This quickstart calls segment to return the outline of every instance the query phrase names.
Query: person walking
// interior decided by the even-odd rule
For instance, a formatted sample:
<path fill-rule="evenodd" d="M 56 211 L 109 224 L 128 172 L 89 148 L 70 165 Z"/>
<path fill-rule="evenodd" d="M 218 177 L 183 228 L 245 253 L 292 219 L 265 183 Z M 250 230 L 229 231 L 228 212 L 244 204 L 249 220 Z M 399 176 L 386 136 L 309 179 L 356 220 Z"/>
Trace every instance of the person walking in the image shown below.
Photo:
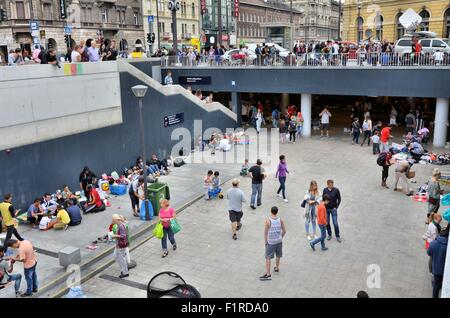
<path fill-rule="evenodd" d="M 114 256 L 117 263 L 121 271 L 119 278 L 125 278 L 129 276 L 129 273 L 127 259 L 127 249 L 129 245 L 128 236 L 127 230 L 125 225 L 121 216 L 115 213 L 112 217 L 112 223 L 117 225 L 117 230 L 116 234 L 112 235 L 112 238 L 116 239 L 116 244 L 114 252 Z"/>
<path fill-rule="evenodd" d="M 25 240 L 19 241 L 12 239 L 8 241 L 8 247 L 18 250 L 15 256 L 11 258 L 12 264 L 16 262 L 23 262 L 24 273 L 25 279 L 27 283 L 27 287 L 26 292 L 21 295 L 21 297 L 27 297 L 32 296 L 32 294 L 38 292 L 38 282 L 36 270 L 37 265 L 37 261 L 33 246 L 29 241 Z"/>
<path fill-rule="evenodd" d="M 289 122 L 288 126 L 289 136 L 289 141 L 295 144 L 296 140 L 297 123 L 296 118 L 295 116 L 291 116 Z"/>
<path fill-rule="evenodd" d="M 389 150 L 387 153 L 386 151 L 384 157 L 382 156 L 383 154 L 384 153 L 380 154 L 381 158 L 380 157 L 378 158 L 382 160 L 382 181 L 381 186 L 385 188 L 389 189 L 386 182 L 389 174 L 389 168 L 392 164 L 391 161 L 393 156 L 391 152 Z"/>
<path fill-rule="evenodd" d="M 396 109 L 394 105 L 393 105 L 391 109 L 390 116 L 390 120 L 389 125 L 393 126 L 397 126 L 397 120 L 396 122 L 397 116 L 398 114 Z"/>
<path fill-rule="evenodd" d="M 364 133 L 364 138 L 361 144 L 361 148 L 367 139 L 367 145 L 370 146 L 371 137 L 372 133 L 372 122 L 370 118 L 371 117 L 365 117 L 365 118 L 362 125 L 362 129 Z"/>
<path fill-rule="evenodd" d="M 326 133 L 327 137 L 329 137 L 329 127 L 331 115 L 331 114 L 326 106 L 324 108 L 320 114 L 319 115 L 321 118 L 321 137 L 323 137 L 323 133 L 325 129 Z"/>
<path fill-rule="evenodd" d="M 341 240 L 338 222 L 338 209 L 341 203 L 341 195 L 339 189 L 334 187 L 334 181 L 330 179 L 331 180 L 327 180 L 327 187 L 323 191 L 323 196 L 328 196 L 330 202 L 326 205 L 327 221 L 327 234 L 328 232 L 327 240 L 331 240 L 332 236 L 331 224 L 331 220 L 332 220 L 335 233 L 336 239 L 340 244 Z"/>
<path fill-rule="evenodd" d="M 253 209 L 256 209 L 255 204 L 259 207 L 262 203 L 262 197 L 263 181 L 266 177 L 265 169 L 262 166 L 262 162 L 259 158 L 256 163 L 256 165 L 252 166 L 249 170 L 249 175 L 252 180 L 252 191 L 250 203 L 250 207 Z"/>
<path fill-rule="evenodd" d="M 20 211 L 21 210 L 15 210 L 12 204 L 12 194 L 4 194 L 4 201 L 0 205 L 0 212 L 3 224 L 7 227 L 6 236 L 4 242 L 4 248 L 6 253 L 8 246 L 8 242 L 11 238 L 13 234 L 19 241 L 23 241 L 23 239 L 20 235 L 15 227 L 15 218 Z"/>
<path fill-rule="evenodd" d="M 287 132 L 286 121 L 285 119 L 281 119 L 279 122 L 279 128 L 280 140 L 281 144 L 284 144 L 286 141 L 286 136 Z"/>
<path fill-rule="evenodd" d="M 320 201 L 321 196 L 316 181 L 312 180 L 310 183 L 309 189 L 307 193 L 304 198 L 304 200 L 302 204 L 305 208 L 305 225 L 306 235 L 309 242 L 314 238 L 317 238 L 316 233 L 316 209 Z M 310 223 L 312 227 L 312 232 L 310 236 Z"/>
<path fill-rule="evenodd" d="M 427 224 L 431 221 L 429 216 L 433 214 L 433 213 L 437 213 L 440 207 L 440 197 L 442 193 L 443 195 L 443 191 L 440 186 L 439 181 L 441 174 L 440 170 L 437 168 L 435 168 L 432 173 L 432 175 L 430 181 L 428 182 L 428 186 L 427 190 L 428 194 L 428 203 L 427 220 Z"/>
<path fill-rule="evenodd" d="M 408 179 L 408 175 L 413 164 L 413 161 L 408 161 L 404 160 L 406 161 L 401 161 L 397 162 L 395 170 L 396 178 L 395 184 L 394 187 L 394 191 L 398 190 L 397 186 L 400 179 L 402 179 L 403 183 L 404 183 L 404 187 L 402 187 L 403 193 L 408 196 L 409 196 L 413 195 L 409 188 Z"/>
<path fill-rule="evenodd" d="M 433 290 L 432 294 L 433 298 L 439 298 L 439 293 L 442 288 L 444 271 L 445 267 L 447 247 L 448 243 L 449 230 L 449 226 L 447 225 L 446 229 L 444 229 L 436 239 L 430 243 L 427 253 L 431 258 L 433 279 L 432 283 L 433 285 Z"/>
<path fill-rule="evenodd" d="M 352 145 L 354 144 L 358 144 L 359 142 L 359 137 L 361 133 L 361 127 L 359 123 L 359 119 L 356 117 L 353 122 L 352 125 Z"/>
<path fill-rule="evenodd" d="M 233 240 L 237 240 L 237 232 L 241 229 L 242 225 L 241 220 L 243 216 L 242 205 L 246 202 L 245 197 L 243 191 L 239 187 L 240 182 L 237 178 L 232 180 L 232 185 L 233 187 L 228 190 L 227 193 L 228 204 L 229 218 L 231 222 L 232 236 Z"/>
<path fill-rule="evenodd" d="M 410 133 L 408 132 L 414 133 L 414 130 L 416 126 L 416 116 L 414 115 L 414 111 L 411 109 L 405 118 L 406 129 L 406 133 Z"/>
<path fill-rule="evenodd" d="M 257 134 L 259 134 L 261 129 L 261 126 L 263 122 L 263 114 L 260 108 L 258 108 L 256 115 L 256 126 Z"/>
<path fill-rule="evenodd" d="M 298 112 L 297 115 L 296 122 L 297 126 L 297 130 L 296 133 L 297 139 L 301 139 L 300 138 L 302 134 L 303 126 L 304 119 L 303 116 L 301 112 Z"/>
<path fill-rule="evenodd" d="M 15 293 L 16 297 L 21 296 L 20 291 L 20 287 L 22 279 L 22 275 L 20 273 L 14 274 L 12 273 L 14 269 L 14 262 L 8 258 L 4 258 L 4 252 L 5 250 L 3 246 L 0 246 L 0 290 L 6 287 L 8 283 L 14 282 Z"/>
<path fill-rule="evenodd" d="M 161 208 L 159 212 L 159 220 L 163 226 L 164 235 L 161 241 L 162 248 L 163 252 L 162 257 L 164 258 L 168 255 L 167 242 L 167 237 L 168 237 L 174 251 L 178 248 L 175 240 L 174 233 L 171 227 L 171 221 L 176 219 L 176 214 L 173 208 L 170 207 L 170 201 L 164 198 L 161 202 Z"/>
<path fill-rule="evenodd" d="M 327 195 L 323 195 L 323 199 L 322 201 L 318 206 L 317 220 L 318 222 L 319 228 L 321 232 L 321 236 L 310 242 L 310 245 L 313 251 L 315 251 L 315 245 L 320 242 L 322 251 L 325 251 L 329 249 L 325 246 L 326 231 L 327 223 L 326 209 L 329 202 L 329 198 Z"/>
<path fill-rule="evenodd" d="M 276 256 L 274 271 L 276 273 L 278 273 L 280 269 L 280 262 L 282 255 L 282 241 L 286 233 L 286 229 L 284 221 L 278 216 L 278 207 L 275 206 L 271 208 L 271 214 L 269 218 L 265 220 L 264 231 L 265 249 L 266 271 L 264 275 L 260 276 L 260 280 L 264 281 L 271 280 L 271 260 Z"/>
<path fill-rule="evenodd" d="M 389 139 L 393 138 L 393 136 L 391 134 L 391 126 L 387 126 L 389 127 L 383 127 L 385 128 L 381 129 L 381 139 L 380 137 L 381 145 L 381 151 L 384 152 L 388 152 L 389 150 Z"/>
<path fill-rule="evenodd" d="M 285 155 L 281 155 L 279 158 L 280 162 L 277 168 L 275 178 L 278 178 L 280 185 L 279 190 L 278 188 L 277 194 L 278 196 L 283 198 L 286 203 L 289 201 L 286 197 L 285 192 L 286 187 L 285 186 L 286 178 L 289 173 L 287 166 Z M 282 195 L 280 193 L 281 191 Z"/>

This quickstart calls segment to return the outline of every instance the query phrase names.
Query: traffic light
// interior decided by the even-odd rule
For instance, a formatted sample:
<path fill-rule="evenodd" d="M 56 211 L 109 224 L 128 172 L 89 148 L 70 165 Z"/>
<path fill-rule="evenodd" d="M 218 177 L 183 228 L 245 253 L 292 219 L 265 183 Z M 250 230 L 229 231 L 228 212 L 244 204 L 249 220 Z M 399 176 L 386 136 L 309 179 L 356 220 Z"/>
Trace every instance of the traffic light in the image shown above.
<path fill-rule="evenodd" d="M 8 20 L 7 13 L 5 9 L 0 9 L 0 22 L 2 21 L 6 21 Z"/>
<path fill-rule="evenodd" d="M 147 43 L 152 43 L 151 38 L 151 34 L 149 33 L 147 33 Z"/>
<path fill-rule="evenodd" d="M 64 39 L 66 40 L 64 40 L 67 46 L 68 48 L 70 43 L 69 40 L 69 35 L 64 35 Z"/>
<path fill-rule="evenodd" d="M 155 41 L 155 33 L 151 33 L 151 43 L 154 43 Z"/>

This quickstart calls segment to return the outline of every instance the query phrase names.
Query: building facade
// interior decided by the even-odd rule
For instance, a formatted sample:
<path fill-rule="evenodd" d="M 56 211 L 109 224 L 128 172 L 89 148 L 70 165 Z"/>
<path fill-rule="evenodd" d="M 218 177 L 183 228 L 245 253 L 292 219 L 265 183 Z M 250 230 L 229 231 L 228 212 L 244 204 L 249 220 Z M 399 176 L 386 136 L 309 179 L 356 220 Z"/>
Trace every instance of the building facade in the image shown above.
<path fill-rule="evenodd" d="M 437 36 L 446 38 L 450 37 L 450 4 L 448 0 L 431 0 L 427 1 L 413 0 L 359 0 L 345 0 L 343 39 L 347 40 L 354 41 L 367 39 L 370 34 L 372 39 L 385 40 L 393 42 L 401 37 L 405 32 L 404 27 L 399 23 L 399 19 L 403 12 L 411 8 L 422 17 L 422 22 L 416 30 L 436 32 Z"/>
<path fill-rule="evenodd" d="M 237 21 L 237 35 L 239 44 L 243 45 L 247 43 L 261 43 L 263 42 L 276 43 L 288 49 L 292 49 L 295 41 L 301 40 L 302 34 L 301 34 L 305 19 L 303 13 L 294 8 L 292 11 L 292 17 L 293 23 L 291 23 L 291 11 L 289 6 L 278 1 L 250 0 L 240 0 L 239 15 Z"/>
<path fill-rule="evenodd" d="M 144 29 L 145 33 L 155 33 L 155 42 L 150 49 L 154 52 L 159 47 L 158 40 L 158 29 L 159 31 L 159 36 L 160 46 L 170 50 L 173 45 L 172 22 L 172 12 L 168 10 L 168 0 L 143 0 L 143 5 Z M 184 1 L 180 1 L 180 9 L 177 13 L 177 36 L 179 49 L 194 46 L 198 48 L 199 40 L 201 31 L 200 26 L 200 15 L 199 0 L 186 0 Z M 149 45 L 147 42 L 147 48 Z"/>
<path fill-rule="evenodd" d="M 342 16 L 343 6 L 340 1 L 332 0 L 293 0 L 293 7 L 305 15 L 305 21 L 301 28 L 301 39 L 306 42 L 315 41 L 320 41 L 335 40 L 339 38 L 339 25 L 340 21 L 339 14 Z M 288 4 L 290 0 L 285 0 L 284 3 Z"/>
<path fill-rule="evenodd" d="M 241 0 L 200 0 L 201 24 L 202 30 L 201 41 L 204 46 L 212 46 L 220 44 L 227 46 L 233 46 L 237 45 L 236 28 L 236 21 L 239 13 Z M 221 38 L 219 38 L 219 34 L 221 34 Z"/>
<path fill-rule="evenodd" d="M 30 49 L 33 45 L 33 39 L 30 29 L 30 20 L 36 21 L 40 27 L 36 37 L 39 44 L 46 48 L 51 47 L 62 53 L 67 51 L 64 35 L 65 26 L 69 25 L 71 29 L 71 45 L 90 38 L 96 39 L 102 38 L 106 41 L 116 40 L 122 50 L 132 50 L 138 45 L 144 45 L 144 37 L 141 0 L 105 0 L 101 1 L 95 0 L 0 0 L 0 8 L 6 10 L 8 20 L 0 22 L 0 48 L 3 52 L 20 47 Z M 63 2 L 66 6 L 66 18 L 62 18 L 61 14 Z"/>

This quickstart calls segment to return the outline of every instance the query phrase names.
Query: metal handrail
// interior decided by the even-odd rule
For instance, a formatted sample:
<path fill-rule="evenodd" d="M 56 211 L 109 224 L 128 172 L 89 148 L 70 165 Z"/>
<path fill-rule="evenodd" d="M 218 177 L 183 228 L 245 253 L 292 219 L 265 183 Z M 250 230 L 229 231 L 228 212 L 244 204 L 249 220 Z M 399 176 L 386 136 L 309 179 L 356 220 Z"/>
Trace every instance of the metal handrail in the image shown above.
<path fill-rule="evenodd" d="M 161 58 L 161 66 L 182 67 L 239 67 L 243 66 L 254 67 L 274 67 L 278 66 L 287 67 L 346 67 L 350 66 L 355 67 L 417 67 L 450 66 L 450 55 L 446 53 L 434 53 L 415 54 L 407 53 L 403 54 L 390 52 L 352 52 L 348 53 L 333 54 L 329 53 L 310 53 L 281 55 L 279 54 L 269 54 L 264 56 L 251 54 L 217 55 L 209 55 L 165 56 Z"/>

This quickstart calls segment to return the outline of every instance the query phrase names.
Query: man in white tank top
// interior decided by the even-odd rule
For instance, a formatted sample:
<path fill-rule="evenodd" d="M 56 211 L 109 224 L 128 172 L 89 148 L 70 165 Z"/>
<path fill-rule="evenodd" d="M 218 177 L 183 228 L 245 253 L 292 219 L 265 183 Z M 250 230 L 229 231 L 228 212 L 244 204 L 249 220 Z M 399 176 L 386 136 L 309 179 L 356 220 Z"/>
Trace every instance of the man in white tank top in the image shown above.
<path fill-rule="evenodd" d="M 274 268 L 274 272 L 279 272 L 280 260 L 282 256 L 282 240 L 286 233 L 284 222 L 281 218 L 277 216 L 278 212 L 278 208 L 275 206 L 271 208 L 271 216 L 265 222 L 265 227 L 264 232 L 265 242 L 266 250 L 265 248 L 266 269 L 266 273 L 259 278 L 263 281 L 271 280 L 271 260 L 276 254 L 276 264 Z"/>

